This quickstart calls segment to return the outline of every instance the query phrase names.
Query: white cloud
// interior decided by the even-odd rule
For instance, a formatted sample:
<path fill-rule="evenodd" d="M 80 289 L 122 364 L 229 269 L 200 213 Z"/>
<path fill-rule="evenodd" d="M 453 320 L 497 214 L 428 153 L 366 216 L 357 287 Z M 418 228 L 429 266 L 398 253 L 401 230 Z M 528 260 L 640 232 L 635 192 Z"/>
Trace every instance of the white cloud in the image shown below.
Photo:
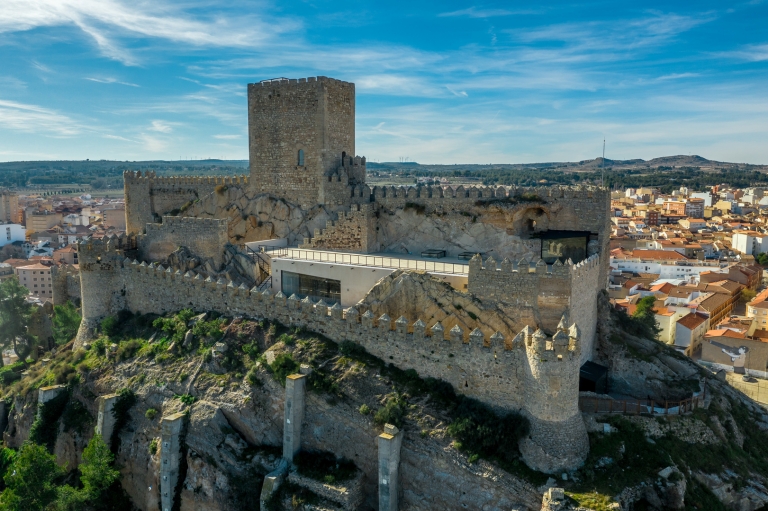
<path fill-rule="evenodd" d="M 225 17 L 220 15 L 202 21 L 164 2 L 130 2 L 125 0 L 4 0 L 0 12 L 0 33 L 30 30 L 38 27 L 67 26 L 76 26 L 84 33 L 90 36 L 104 55 L 128 65 L 137 65 L 138 59 L 121 44 L 120 38 L 156 38 L 199 47 L 226 47 L 249 48 L 261 45 L 279 33 L 297 28 L 297 23 L 286 20 L 276 20 L 246 15 Z"/>
<path fill-rule="evenodd" d="M 535 14 L 539 14 L 544 11 L 536 10 L 517 10 L 481 8 L 476 7 L 472 7 L 455 11 L 440 13 L 438 17 L 458 17 L 481 18 L 485 18 L 505 16 L 516 15 Z"/>
<path fill-rule="evenodd" d="M 0 126 L 14 130 L 25 132 L 46 134 L 66 137 L 76 135 L 88 130 L 84 126 L 68 117 L 53 110 L 34 105 L 19 103 L 14 101 L 0 100 Z"/>
<path fill-rule="evenodd" d="M 155 153 L 163 152 L 167 147 L 168 145 L 166 141 L 153 136 L 142 133 L 138 136 L 143 143 L 144 149 L 150 152 Z"/>
<path fill-rule="evenodd" d="M 86 77 L 85 80 L 91 81 L 104 84 L 119 84 L 134 87 L 141 87 L 138 85 L 133 83 L 120 81 L 114 78 L 100 78 Z"/>
<path fill-rule="evenodd" d="M 151 127 L 147 130 L 163 133 L 171 133 L 173 130 L 172 126 L 168 123 L 163 121 L 156 120 L 151 122 Z"/>
<path fill-rule="evenodd" d="M 238 134 L 219 134 L 212 136 L 217 139 L 230 140 L 238 139 L 242 138 L 242 136 Z"/>
<path fill-rule="evenodd" d="M 751 62 L 760 62 L 768 60 L 768 44 L 760 44 L 758 45 L 749 45 L 737 50 L 719 53 L 717 56 Z"/>

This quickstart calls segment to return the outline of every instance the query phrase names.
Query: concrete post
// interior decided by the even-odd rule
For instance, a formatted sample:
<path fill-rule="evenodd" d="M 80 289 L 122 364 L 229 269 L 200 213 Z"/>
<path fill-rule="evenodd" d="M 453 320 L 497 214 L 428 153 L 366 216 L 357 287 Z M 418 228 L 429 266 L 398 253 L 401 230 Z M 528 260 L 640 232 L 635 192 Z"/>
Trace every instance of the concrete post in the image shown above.
<path fill-rule="evenodd" d="M 398 511 L 398 486 L 399 472 L 400 452 L 403 435 L 396 427 L 390 424 L 386 424 L 384 432 L 378 436 L 379 474 L 379 511 Z"/>
<path fill-rule="evenodd" d="M 276 469 L 265 476 L 260 497 L 260 511 L 267 511 L 267 504 L 272 496 L 279 488 L 283 481 L 288 470 L 288 463 L 286 460 L 282 460 Z"/>
<path fill-rule="evenodd" d="M 66 390 L 66 385 L 56 385 L 54 386 L 43 387 L 38 390 L 38 412 L 37 410 L 38 417 L 41 412 L 42 407 L 46 402 L 50 401 L 56 397 L 62 392 Z"/>
<path fill-rule="evenodd" d="M 102 438 L 108 446 L 114 430 L 115 420 L 113 413 L 112 413 L 114 405 L 118 397 L 118 394 L 111 394 L 98 397 L 98 413 L 97 424 L 95 430 L 97 434 L 101 435 Z"/>
<path fill-rule="evenodd" d="M 304 415 L 305 399 L 305 391 L 307 376 L 306 374 L 293 374 L 287 376 L 285 388 L 284 419 L 283 452 L 283 458 L 292 464 L 294 456 L 301 450 L 301 429 Z"/>
<path fill-rule="evenodd" d="M 161 505 L 161 511 L 171 511 L 174 501 L 176 488 L 178 481 L 181 450 L 180 438 L 183 425 L 186 415 L 180 412 L 169 416 L 163 417 L 161 423 L 161 456 L 160 479 Z"/>

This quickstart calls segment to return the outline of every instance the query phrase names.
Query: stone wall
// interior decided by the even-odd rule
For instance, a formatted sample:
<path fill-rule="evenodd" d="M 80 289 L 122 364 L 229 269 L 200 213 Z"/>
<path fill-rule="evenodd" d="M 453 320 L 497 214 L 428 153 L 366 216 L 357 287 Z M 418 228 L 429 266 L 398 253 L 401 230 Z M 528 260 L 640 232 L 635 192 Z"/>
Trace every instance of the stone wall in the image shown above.
<path fill-rule="evenodd" d="M 163 260 L 180 246 L 184 246 L 190 249 L 196 256 L 213 261 L 213 266 L 218 269 L 223 262 L 224 253 L 223 249 L 229 241 L 227 233 L 227 220 L 164 216 L 161 224 L 150 223 L 146 225 L 145 234 L 138 236 L 138 246 L 140 258 L 147 260 Z"/>
<path fill-rule="evenodd" d="M 247 186 L 249 179 L 245 176 L 187 176 L 157 177 L 155 171 L 137 172 L 127 170 L 124 174 L 124 183 L 126 206 L 126 233 L 131 234 L 141 234 L 147 223 L 153 223 L 163 216 L 179 210 L 197 200 L 214 192 L 217 187 L 240 186 Z"/>
<path fill-rule="evenodd" d="M 281 79 L 248 84 L 248 110 L 251 181 L 253 190 L 260 193 L 269 193 L 300 205 L 305 210 L 319 203 L 334 202 L 347 186 L 355 184 L 357 174 L 341 171 L 343 158 L 355 155 L 355 91 L 354 84 L 325 77 L 312 77 L 304 79 Z M 324 197 L 327 186 L 334 197 Z M 299 151 L 303 151 L 303 162 L 299 160 Z"/>
<path fill-rule="evenodd" d="M 325 230 L 315 229 L 313 239 L 305 238 L 304 243 L 299 248 L 331 250 L 349 250 L 366 253 L 376 252 L 380 248 L 376 242 L 375 219 L 373 215 L 371 205 L 353 205 L 349 213 L 340 210 L 337 222 L 328 221 Z"/>
<path fill-rule="evenodd" d="M 53 304 L 60 305 L 65 303 L 69 300 L 76 302 L 81 299 L 81 287 L 80 276 L 78 267 L 64 264 L 60 266 L 54 266 L 51 270 L 53 290 Z"/>
<path fill-rule="evenodd" d="M 499 266 L 492 257 L 483 262 L 479 256 L 475 256 L 469 263 L 468 292 L 482 300 L 508 304 L 516 310 L 532 310 L 535 326 L 553 334 L 564 314 L 579 327 L 584 345 L 581 355 L 581 363 L 591 358 L 596 331 L 597 313 L 597 295 L 601 288 L 599 278 L 601 260 L 597 254 L 577 264 L 563 264 L 559 260 L 549 266 L 540 259 L 533 267 L 525 258 L 516 264 L 505 258 Z"/>

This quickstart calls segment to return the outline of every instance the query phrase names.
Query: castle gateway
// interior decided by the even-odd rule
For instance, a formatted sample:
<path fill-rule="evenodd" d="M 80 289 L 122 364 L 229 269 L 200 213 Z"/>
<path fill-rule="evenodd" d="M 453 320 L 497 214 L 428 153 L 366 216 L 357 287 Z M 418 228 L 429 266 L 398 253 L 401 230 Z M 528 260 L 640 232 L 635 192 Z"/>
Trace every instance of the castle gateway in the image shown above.
<path fill-rule="evenodd" d="M 355 85 L 325 77 L 263 81 L 248 86 L 250 176 L 230 177 L 159 177 L 153 172 L 125 172 L 127 237 L 83 241 L 79 247 L 84 315 L 77 341 L 81 344 L 96 335 L 102 318 L 121 311 L 164 313 L 186 308 L 272 319 L 317 331 L 334 340 L 358 342 L 373 354 L 400 367 L 449 381 L 457 391 L 501 409 L 522 411 L 531 421 L 531 434 L 520 446 L 529 466 L 550 473 L 578 466 L 587 456 L 588 440 L 578 407 L 579 366 L 592 358 L 597 324 L 596 298 L 608 280 L 609 193 L 597 187 L 371 187 L 366 184 L 366 158 L 355 155 Z"/>

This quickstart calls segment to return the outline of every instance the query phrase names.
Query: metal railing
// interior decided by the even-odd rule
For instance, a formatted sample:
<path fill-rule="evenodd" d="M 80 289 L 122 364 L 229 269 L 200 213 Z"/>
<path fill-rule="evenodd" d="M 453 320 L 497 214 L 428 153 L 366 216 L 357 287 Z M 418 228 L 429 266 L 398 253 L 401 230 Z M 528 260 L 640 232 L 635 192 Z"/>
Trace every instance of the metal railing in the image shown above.
<path fill-rule="evenodd" d="M 706 395 L 706 389 L 701 394 L 682 401 L 660 401 L 637 399 L 607 399 L 598 397 L 584 396 L 579 396 L 579 408 L 582 412 L 600 414 L 624 414 L 681 415 L 689 413 L 695 409 L 703 406 Z"/>
<path fill-rule="evenodd" d="M 417 270 L 436 273 L 459 274 L 468 274 L 470 265 L 464 264 L 433 261 L 402 259 L 396 257 L 334 252 L 330 252 L 283 247 L 261 246 L 261 252 L 272 257 L 301 260 L 372 267 Z"/>

